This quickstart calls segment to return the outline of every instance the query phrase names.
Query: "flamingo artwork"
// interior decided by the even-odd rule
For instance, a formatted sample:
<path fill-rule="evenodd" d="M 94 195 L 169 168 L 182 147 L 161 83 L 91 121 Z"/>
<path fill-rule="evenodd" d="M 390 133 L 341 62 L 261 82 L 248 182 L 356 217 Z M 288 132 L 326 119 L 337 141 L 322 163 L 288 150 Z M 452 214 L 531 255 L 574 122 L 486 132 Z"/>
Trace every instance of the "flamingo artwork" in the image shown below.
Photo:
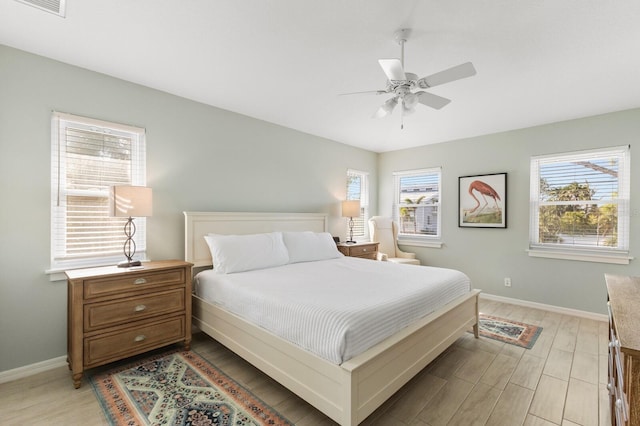
<path fill-rule="evenodd" d="M 486 175 L 464 176 L 459 178 L 459 203 L 458 226 L 463 227 L 494 228 L 506 228 L 507 194 L 507 173 L 496 173 Z"/>
<path fill-rule="evenodd" d="M 494 202 L 497 210 L 499 208 L 498 201 L 501 200 L 499 194 L 488 184 L 480 180 L 475 180 L 468 186 L 468 192 L 477 204 L 474 208 L 468 211 L 468 215 L 473 213 L 480 208 L 481 204 L 480 200 L 475 196 L 474 191 L 478 192 L 482 197 L 484 201 L 484 204 L 480 210 L 481 211 L 487 206 L 489 202 L 486 197 L 492 198 Z"/>

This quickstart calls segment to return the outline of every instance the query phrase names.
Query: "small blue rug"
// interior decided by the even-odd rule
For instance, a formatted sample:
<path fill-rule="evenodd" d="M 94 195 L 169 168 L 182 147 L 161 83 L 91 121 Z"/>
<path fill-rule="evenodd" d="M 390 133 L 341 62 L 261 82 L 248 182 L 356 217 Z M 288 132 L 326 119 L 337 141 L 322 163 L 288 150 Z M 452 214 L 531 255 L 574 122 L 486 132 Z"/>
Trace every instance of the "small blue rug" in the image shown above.
<path fill-rule="evenodd" d="M 535 343 L 542 330 L 542 327 L 523 323 L 488 315 L 480 314 L 479 334 L 482 336 L 528 349 L 531 349 Z"/>

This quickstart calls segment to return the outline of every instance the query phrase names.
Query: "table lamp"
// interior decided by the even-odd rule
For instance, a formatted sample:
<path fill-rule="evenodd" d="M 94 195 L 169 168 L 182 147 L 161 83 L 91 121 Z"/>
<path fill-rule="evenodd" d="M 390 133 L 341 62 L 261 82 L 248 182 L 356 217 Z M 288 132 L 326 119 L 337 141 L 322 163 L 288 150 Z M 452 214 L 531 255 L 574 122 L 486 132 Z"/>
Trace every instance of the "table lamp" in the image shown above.
<path fill-rule="evenodd" d="M 141 262 L 133 259 L 136 249 L 136 244 L 132 237 L 137 231 L 132 217 L 148 217 L 152 215 L 152 189 L 140 186 L 111 186 L 110 207 L 110 216 L 115 217 L 127 217 L 128 219 L 124 227 L 124 231 L 127 238 L 122 249 L 127 260 L 118 264 L 118 267 L 125 267 L 140 266 Z"/>
<path fill-rule="evenodd" d="M 346 200 L 342 202 L 342 217 L 350 217 L 349 223 L 349 227 L 350 233 L 349 240 L 345 242 L 351 244 L 356 243 L 353 239 L 353 228 L 354 224 L 353 217 L 360 217 L 360 200 Z"/>

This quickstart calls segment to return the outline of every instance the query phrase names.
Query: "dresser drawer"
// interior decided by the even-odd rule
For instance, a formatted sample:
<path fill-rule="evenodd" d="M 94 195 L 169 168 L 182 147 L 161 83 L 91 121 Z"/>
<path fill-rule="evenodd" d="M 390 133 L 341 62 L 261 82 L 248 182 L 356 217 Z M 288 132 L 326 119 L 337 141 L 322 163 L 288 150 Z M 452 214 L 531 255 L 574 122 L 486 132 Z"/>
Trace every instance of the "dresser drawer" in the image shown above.
<path fill-rule="evenodd" d="M 375 252 L 371 253 L 366 253 L 361 255 L 355 256 L 353 257 L 359 257 L 359 258 L 375 260 L 377 259 L 377 256 Z"/>
<path fill-rule="evenodd" d="M 616 387 L 613 395 L 614 399 L 613 407 L 615 412 L 616 424 L 620 426 L 624 426 L 628 420 L 628 404 L 626 396 L 622 390 L 617 386 Z"/>
<path fill-rule="evenodd" d="M 97 336 L 84 339 L 84 364 L 87 368 L 104 364 L 109 362 L 140 353 L 185 339 L 185 316 L 178 316 L 173 318 L 140 325 L 132 328 L 111 333 L 107 333 Z"/>
<path fill-rule="evenodd" d="M 619 341 L 615 339 L 613 349 L 614 349 L 613 360 L 615 368 L 614 379 L 615 390 L 614 392 L 616 413 L 625 421 L 627 421 L 629 414 L 629 410 L 627 397 L 625 393 L 625 388 L 624 355 L 620 350 Z"/>
<path fill-rule="evenodd" d="M 148 294 L 124 299 L 119 299 L 89 304 L 84 305 L 84 331 L 88 332 L 115 325 L 122 324 L 164 314 L 170 314 L 176 312 L 183 312 L 185 308 L 185 288 L 179 288 L 172 290 Z"/>
<path fill-rule="evenodd" d="M 368 257 L 375 258 L 376 254 L 376 245 L 364 245 L 362 246 L 355 246 L 350 248 L 350 255 L 354 257 Z"/>
<path fill-rule="evenodd" d="M 165 271 L 131 273 L 121 276 L 106 277 L 93 279 L 88 279 L 84 281 L 84 298 L 89 299 L 112 294 L 147 289 L 151 287 L 162 285 L 184 284 L 186 279 L 184 268 Z"/>

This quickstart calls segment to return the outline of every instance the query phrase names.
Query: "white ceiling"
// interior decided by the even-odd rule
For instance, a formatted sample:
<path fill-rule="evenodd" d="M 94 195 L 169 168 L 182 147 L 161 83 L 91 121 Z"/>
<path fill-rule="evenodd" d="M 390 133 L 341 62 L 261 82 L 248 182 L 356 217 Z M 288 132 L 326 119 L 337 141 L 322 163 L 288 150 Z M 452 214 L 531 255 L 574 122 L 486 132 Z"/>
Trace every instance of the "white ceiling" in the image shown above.
<path fill-rule="evenodd" d="M 640 0 L 625 0 L 215 0 L 68 0 L 65 19 L 12 0 L 0 0 L 0 43 L 232 111 L 372 151 L 383 152 L 627 109 L 640 107 Z M 401 51 L 392 34 L 399 28 L 413 29 L 405 48 L 405 69 L 421 77 L 472 60 L 479 74 L 429 90 L 453 101 L 440 111 L 419 105 L 415 114 L 406 117 L 401 131 L 399 111 L 379 121 L 370 117 L 389 95 L 337 96 L 342 93 L 385 88 L 385 77 L 376 60 L 383 58 L 398 58 Z"/>

